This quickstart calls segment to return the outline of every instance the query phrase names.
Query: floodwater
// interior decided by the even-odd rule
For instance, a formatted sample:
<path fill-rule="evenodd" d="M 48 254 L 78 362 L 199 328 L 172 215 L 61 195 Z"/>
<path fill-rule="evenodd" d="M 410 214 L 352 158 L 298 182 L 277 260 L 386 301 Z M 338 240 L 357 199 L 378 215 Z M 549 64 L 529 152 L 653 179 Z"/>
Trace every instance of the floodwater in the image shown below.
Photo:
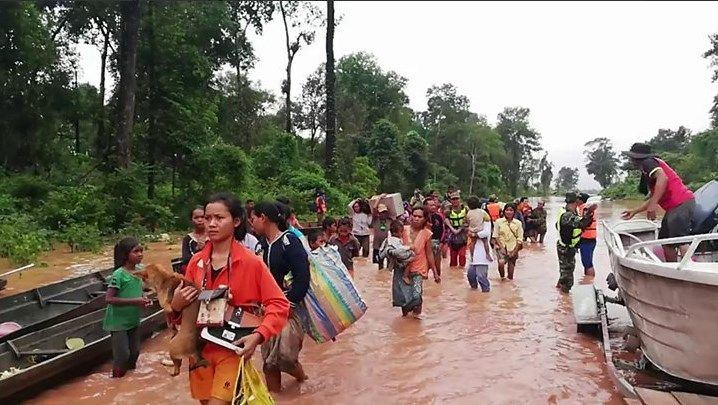
<path fill-rule="evenodd" d="M 577 333 L 569 297 L 555 290 L 558 268 L 555 248 L 556 232 L 552 225 L 560 205 L 559 199 L 549 202 L 549 231 L 544 246 L 532 244 L 522 251 L 513 281 L 500 282 L 495 265 L 490 267 L 491 293 L 469 290 L 464 270 L 444 267 L 441 285 L 426 281 L 424 297 L 424 320 L 402 318 L 399 308 L 391 308 L 390 274 L 360 259 L 355 267 L 356 283 L 369 307 L 367 314 L 334 342 L 319 345 L 307 338 L 301 359 L 310 379 L 300 385 L 288 376 L 283 381 L 283 392 L 274 398 L 281 404 L 365 404 L 380 403 L 413 404 L 524 404 L 624 403 L 611 381 L 597 339 Z M 28 403 L 55 404 L 71 400 L 73 404 L 132 404 L 191 403 L 186 371 L 172 378 L 161 363 L 168 334 L 163 332 L 144 343 L 138 369 L 121 379 L 109 379 L 110 365 L 106 363 L 89 374 L 42 393 Z M 605 278 L 609 271 L 607 252 L 600 234 L 595 260 L 596 272 L 595 285 L 606 290 Z M 178 253 L 165 243 L 152 247 L 147 253 L 146 263 L 156 260 L 167 260 Z M 625 206 L 603 201 L 598 212 L 601 219 L 617 219 Z M 576 279 L 583 283 L 581 265 L 577 259 Z M 257 354 L 254 363 L 259 367 Z"/>

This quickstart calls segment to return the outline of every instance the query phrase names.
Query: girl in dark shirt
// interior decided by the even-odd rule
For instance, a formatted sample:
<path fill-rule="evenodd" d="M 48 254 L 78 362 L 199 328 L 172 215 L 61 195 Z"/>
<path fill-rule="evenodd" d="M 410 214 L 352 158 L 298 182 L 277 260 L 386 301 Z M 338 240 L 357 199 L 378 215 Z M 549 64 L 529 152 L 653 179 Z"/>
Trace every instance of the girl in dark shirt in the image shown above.
<path fill-rule="evenodd" d="M 307 378 L 298 359 L 302 346 L 304 334 L 299 318 L 295 310 L 301 305 L 309 287 L 310 276 L 308 255 L 300 239 L 288 230 L 287 218 L 290 214 L 290 209 L 281 203 L 261 202 L 255 206 L 252 215 L 252 223 L 255 231 L 260 237 L 261 252 L 264 260 L 277 283 L 283 290 L 290 303 L 290 313 L 288 323 L 279 335 L 262 344 L 262 355 L 264 362 L 264 372 L 269 390 L 276 392 L 281 389 L 281 371 L 290 374 L 299 381 L 303 381 Z"/>
<path fill-rule="evenodd" d="M 196 206 L 191 212 L 190 217 L 193 227 L 193 231 L 185 236 L 182 241 L 182 273 L 184 273 L 184 269 L 193 255 L 201 250 L 204 246 L 208 239 L 205 223 L 205 211 L 203 206 Z"/>

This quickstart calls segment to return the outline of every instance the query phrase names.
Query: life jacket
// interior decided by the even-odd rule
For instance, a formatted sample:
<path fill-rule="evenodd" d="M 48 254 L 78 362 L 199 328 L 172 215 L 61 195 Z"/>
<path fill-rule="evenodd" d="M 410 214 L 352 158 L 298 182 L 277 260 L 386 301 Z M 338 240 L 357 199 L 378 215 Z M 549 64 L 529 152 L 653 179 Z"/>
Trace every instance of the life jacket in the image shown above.
<path fill-rule="evenodd" d="M 582 229 L 579 228 L 561 227 L 561 219 L 567 212 L 563 207 L 559 212 L 556 224 L 556 229 L 558 230 L 559 236 L 558 243 L 562 246 L 572 248 L 576 247 L 580 241 L 581 237 Z"/>
<path fill-rule="evenodd" d="M 589 226 L 583 230 L 581 234 L 581 238 L 586 239 L 597 239 L 597 221 L 595 211 L 594 213 L 593 220 Z M 577 210 L 579 215 L 582 216 L 584 215 L 584 211 L 586 204 L 581 204 L 583 205 L 578 206 Z"/>
<path fill-rule="evenodd" d="M 495 203 L 489 203 L 486 207 L 488 213 L 491 219 L 491 221 L 495 221 L 499 218 L 500 218 L 501 211 L 500 207 L 498 203 L 494 202 Z"/>
<path fill-rule="evenodd" d="M 689 200 L 693 199 L 694 197 L 693 193 L 685 186 L 681 179 L 670 166 L 668 166 L 662 159 L 655 158 L 659 165 L 659 166 L 664 172 L 667 178 L 667 182 L 666 189 L 661 199 L 658 204 L 667 212 Z M 649 181 L 649 188 L 652 195 L 655 187 L 655 181 Z"/>
<path fill-rule="evenodd" d="M 451 224 L 454 228 L 458 228 L 464 225 L 464 218 L 466 217 L 467 213 L 467 209 L 466 207 L 462 207 L 461 211 L 457 212 L 456 212 L 452 209 L 450 209 L 448 218 Z"/>

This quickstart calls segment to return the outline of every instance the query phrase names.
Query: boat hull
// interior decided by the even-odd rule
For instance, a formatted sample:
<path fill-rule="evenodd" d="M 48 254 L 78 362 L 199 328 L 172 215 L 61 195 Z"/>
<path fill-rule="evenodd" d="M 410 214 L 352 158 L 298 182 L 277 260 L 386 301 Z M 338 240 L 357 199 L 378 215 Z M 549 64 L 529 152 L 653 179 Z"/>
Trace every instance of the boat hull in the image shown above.
<path fill-rule="evenodd" d="M 83 316 L 24 336 L 0 345 L 0 369 L 5 370 L 9 365 L 26 367 L 19 372 L 0 381 L 0 400 L 4 401 L 24 399 L 36 394 L 41 389 L 57 383 L 103 363 L 111 357 L 111 345 L 109 332 L 102 331 L 102 323 L 104 316 L 104 308 Z M 29 355 L 21 360 L 16 358 L 8 346 L 12 343 L 21 351 L 31 351 L 35 349 L 61 349 L 67 337 L 83 337 L 87 343 L 84 347 L 58 355 L 28 367 Z M 143 339 L 166 326 L 164 313 L 157 304 L 150 308 L 146 309 L 139 328 Z"/>
<path fill-rule="evenodd" d="M 106 306 L 104 295 L 106 288 L 105 278 L 113 271 L 110 269 L 40 287 L 34 290 L 6 297 L 0 299 L 0 322 L 15 322 L 21 325 L 21 329 L 4 336 L 0 336 L 0 343 L 9 340 L 19 337 L 100 309 Z"/>
<path fill-rule="evenodd" d="M 718 351 L 716 347 L 718 332 L 718 273 L 700 273 L 672 268 L 667 264 L 656 264 L 637 259 L 611 255 L 612 266 L 632 321 L 641 341 L 643 353 L 658 368 L 671 375 L 690 381 L 718 386 Z"/>

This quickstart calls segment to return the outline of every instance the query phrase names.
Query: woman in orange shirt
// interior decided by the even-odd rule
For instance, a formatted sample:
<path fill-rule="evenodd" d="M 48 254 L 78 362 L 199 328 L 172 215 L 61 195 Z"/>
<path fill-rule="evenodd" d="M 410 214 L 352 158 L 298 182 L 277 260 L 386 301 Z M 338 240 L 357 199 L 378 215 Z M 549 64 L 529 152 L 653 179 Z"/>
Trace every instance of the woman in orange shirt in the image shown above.
<path fill-rule="evenodd" d="M 175 323 L 181 322 L 181 311 L 198 297 L 199 289 L 216 289 L 221 285 L 229 286 L 229 305 L 251 310 L 261 305 L 264 310 L 264 317 L 260 326 L 251 334 L 237 340 L 234 344 L 240 348 L 239 353 L 207 341 L 201 356 L 209 362 L 209 366 L 200 366 L 190 371 L 190 388 L 192 396 L 204 405 L 219 405 L 230 404 L 235 395 L 238 368 L 241 356 L 250 359 L 258 345 L 279 333 L 287 322 L 289 310 L 289 303 L 266 266 L 258 256 L 251 252 L 235 239 L 235 233 L 245 217 L 241 204 L 230 194 L 221 193 L 211 197 L 205 207 L 205 218 L 208 231 L 209 241 L 204 248 L 193 256 L 188 265 L 185 276 L 195 286 L 179 286 L 175 291 L 171 304 L 173 311 L 172 317 Z"/>
<path fill-rule="evenodd" d="M 419 318 L 422 312 L 423 300 L 423 280 L 428 278 L 428 272 L 431 268 L 436 284 L 441 281 L 440 276 L 435 266 L 432 245 L 432 232 L 427 226 L 427 222 L 430 214 L 426 208 L 412 208 L 411 224 L 404 233 L 405 239 L 405 244 L 411 247 L 415 254 L 415 258 L 408 266 L 409 273 L 411 274 L 412 303 L 417 303 L 412 308 L 406 307 L 402 307 L 402 312 L 405 315 L 411 312 L 415 318 Z"/>

